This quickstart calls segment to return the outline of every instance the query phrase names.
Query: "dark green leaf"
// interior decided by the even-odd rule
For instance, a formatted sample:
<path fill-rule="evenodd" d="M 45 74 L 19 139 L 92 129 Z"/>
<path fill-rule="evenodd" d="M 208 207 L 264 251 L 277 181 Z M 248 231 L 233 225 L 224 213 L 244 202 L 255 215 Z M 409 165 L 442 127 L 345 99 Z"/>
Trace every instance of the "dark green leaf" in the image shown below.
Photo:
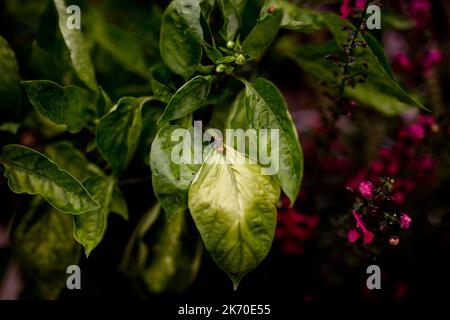
<path fill-rule="evenodd" d="M 74 86 L 69 86 L 63 87 L 58 84 L 51 81 L 42 80 L 36 81 L 23 81 L 22 83 L 27 93 L 29 99 L 38 112 L 52 121 L 58 124 L 66 124 L 70 132 L 74 133 L 79 131 L 87 125 L 90 115 L 91 105 L 88 92 L 82 88 Z"/>
<path fill-rule="evenodd" d="M 242 51 L 248 58 L 253 59 L 264 51 L 272 42 L 275 38 L 277 34 L 281 24 L 282 14 L 282 10 L 276 10 L 272 13 L 269 13 L 263 17 L 259 19 L 256 25 L 243 42 L 242 45 Z"/>
<path fill-rule="evenodd" d="M 100 208 L 97 209 L 78 216 L 74 216 L 74 229 L 73 233 L 76 240 L 84 246 L 86 255 L 87 257 L 91 252 L 102 240 L 107 227 L 107 220 L 110 212 L 113 199 L 114 181 L 111 177 L 93 177 L 84 182 L 86 188 L 92 195 L 95 200 L 100 204 Z"/>
<path fill-rule="evenodd" d="M 53 299 L 57 298 L 62 289 L 65 287 L 67 275 L 66 270 L 69 265 L 76 265 L 79 263 L 81 248 L 77 242 L 73 239 L 72 231 L 73 225 L 71 217 L 62 213 L 50 206 L 46 205 L 40 205 L 39 199 L 32 204 L 27 212 L 13 227 L 11 235 L 12 243 L 16 256 L 24 271 L 37 282 L 38 290 L 43 299 Z"/>
<path fill-rule="evenodd" d="M 222 15 L 224 18 L 224 25 L 221 31 L 221 33 L 225 40 L 230 41 L 234 41 L 236 37 L 238 31 L 241 25 L 241 13 L 244 8 L 246 4 L 247 0 L 219 0 L 218 2 L 221 9 Z"/>
<path fill-rule="evenodd" d="M 10 47 L 5 39 L 0 36 L 0 108 L 3 104 L 8 105 L 15 105 L 16 108 L 20 100 L 20 78 L 18 66 L 17 61 L 15 55 L 13 51 Z"/>
<path fill-rule="evenodd" d="M 169 220 L 175 216 L 184 212 L 187 208 L 187 194 L 192 181 L 201 164 L 201 159 L 194 165 L 193 149 L 191 131 L 177 126 L 166 126 L 159 131 L 153 142 L 150 155 L 150 164 L 152 172 L 152 178 L 153 188 L 156 195 L 164 209 Z M 185 163 L 174 163 L 172 156 L 172 152 L 177 145 L 181 147 L 185 150 L 191 151 L 191 155 L 186 156 Z M 182 141 L 177 140 L 173 141 L 172 136 L 177 129 L 183 136 L 177 135 L 176 139 L 182 138 Z"/>
<path fill-rule="evenodd" d="M 203 31 L 200 23 L 201 11 L 199 0 L 174 0 L 168 6 L 164 14 L 161 27 L 160 40 L 160 48 L 161 56 L 167 66 L 175 73 L 187 78 L 191 76 L 199 67 L 202 55 L 202 49 Z"/>
<path fill-rule="evenodd" d="M 299 142 L 297 131 L 287 107 L 285 100 L 274 84 L 264 79 L 260 78 L 252 84 L 245 80 L 246 90 L 245 92 L 246 98 L 245 104 L 246 108 L 246 117 L 248 125 L 254 129 L 279 129 L 279 168 L 277 176 L 283 190 L 293 203 L 297 198 L 303 174 L 303 156 L 302 149 Z"/>
<path fill-rule="evenodd" d="M 123 219 L 128 220 L 129 218 L 128 206 L 125 198 L 121 190 L 116 186 L 113 190 L 113 197 L 111 205 L 111 211 L 123 217 Z"/>
<path fill-rule="evenodd" d="M 97 127 L 96 134 L 96 139 L 97 145 L 102 154 L 111 165 L 115 173 L 119 175 L 123 172 L 134 155 L 137 146 L 139 142 L 142 126 L 142 108 L 145 103 L 152 99 L 148 97 L 137 98 L 129 97 L 125 97 L 120 99 L 116 106 L 107 114 L 101 119 Z"/>
<path fill-rule="evenodd" d="M 163 221 L 165 224 L 156 236 L 155 242 L 150 247 L 149 254 L 149 258 L 145 268 L 142 272 L 142 277 L 149 291 L 156 294 L 169 291 L 174 292 L 181 292 L 187 288 L 192 282 L 198 272 L 201 260 L 203 246 L 199 240 L 197 235 L 193 235 L 189 222 L 187 212 L 184 212 L 173 218 L 170 222 Z"/>
<path fill-rule="evenodd" d="M 281 27 L 287 29 L 307 33 L 313 32 L 321 29 L 324 26 L 321 22 L 320 13 L 310 10 L 298 7 L 298 6 L 284 0 L 266 0 L 261 12 L 261 16 L 265 15 L 269 12 L 269 8 L 278 8 L 282 9 L 283 13 L 283 17 L 281 23 Z"/>
<path fill-rule="evenodd" d="M 188 115 L 200 107 L 205 103 L 211 88 L 214 77 L 212 76 L 197 76 L 184 84 L 172 97 L 158 123 L 162 125 L 171 121 L 179 119 Z"/>
<path fill-rule="evenodd" d="M 17 193 L 38 194 L 42 196 L 52 205 L 61 211 L 76 215 L 99 208 L 99 206 L 80 182 L 67 172 L 61 169 L 57 164 L 38 152 L 23 146 L 17 145 L 7 145 L 3 149 L 0 159 L 0 163 L 5 166 L 5 177 L 8 178 L 10 188 Z"/>
<path fill-rule="evenodd" d="M 257 164 L 251 164 L 246 156 L 226 146 L 225 153 L 220 153 L 214 149 L 209 153 L 189 190 L 189 209 L 207 249 L 215 261 L 231 278 L 236 289 L 243 276 L 257 267 L 266 256 L 270 249 L 274 235 L 276 223 L 276 211 L 275 204 L 279 201 L 280 191 L 278 183 L 270 176 L 261 174 L 262 167 Z M 258 189 L 253 186 L 264 186 Z"/>
<path fill-rule="evenodd" d="M 83 153 L 74 147 L 72 143 L 65 141 L 64 141 L 53 144 L 46 147 L 46 153 L 50 159 L 57 163 L 61 168 L 71 173 L 74 177 L 80 181 L 83 181 L 90 177 L 95 176 L 105 176 L 104 172 L 97 166 L 87 160 Z"/>

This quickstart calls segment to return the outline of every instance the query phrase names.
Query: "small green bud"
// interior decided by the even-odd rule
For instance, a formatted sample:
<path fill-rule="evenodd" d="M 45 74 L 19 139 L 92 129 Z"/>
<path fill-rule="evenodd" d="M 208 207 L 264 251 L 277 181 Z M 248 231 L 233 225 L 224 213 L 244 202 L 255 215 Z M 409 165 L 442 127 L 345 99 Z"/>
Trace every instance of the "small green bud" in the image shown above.
<path fill-rule="evenodd" d="M 216 71 L 217 73 L 221 73 L 225 72 L 226 68 L 227 67 L 223 64 L 220 64 L 216 66 Z"/>
<path fill-rule="evenodd" d="M 246 63 L 246 59 L 243 54 L 240 54 L 236 57 L 235 62 L 238 65 L 244 65 Z"/>
<path fill-rule="evenodd" d="M 230 40 L 230 41 L 227 42 L 226 47 L 229 49 L 233 49 L 235 45 L 235 44 L 234 42 Z"/>

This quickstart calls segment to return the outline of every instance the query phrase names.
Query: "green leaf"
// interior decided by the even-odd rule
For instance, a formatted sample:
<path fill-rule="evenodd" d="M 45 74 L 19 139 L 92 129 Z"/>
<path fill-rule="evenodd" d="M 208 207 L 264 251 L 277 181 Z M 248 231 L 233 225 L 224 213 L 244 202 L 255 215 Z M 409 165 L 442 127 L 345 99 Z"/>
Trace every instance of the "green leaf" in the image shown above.
<path fill-rule="evenodd" d="M 110 110 L 113 106 L 113 104 L 110 98 L 106 92 L 105 92 L 101 86 L 99 88 L 99 95 L 97 103 L 97 110 L 98 114 L 100 117 L 109 112 Z"/>
<path fill-rule="evenodd" d="M 191 231 L 187 212 L 184 212 L 173 218 L 170 222 L 164 221 L 164 225 L 161 230 L 157 233 L 156 238 L 149 250 L 149 258 L 145 268 L 142 272 L 142 277 L 149 291 L 156 294 L 169 291 L 174 292 L 182 292 L 191 284 L 199 270 L 203 247 L 197 236 Z"/>
<path fill-rule="evenodd" d="M 188 190 L 195 175 L 200 167 L 201 161 L 197 161 L 197 164 L 193 164 L 193 148 L 191 136 L 191 132 L 178 126 L 166 126 L 159 131 L 153 142 L 150 155 L 150 164 L 152 172 L 152 182 L 154 192 L 164 209 L 168 220 L 172 219 L 176 215 L 181 214 L 187 209 L 188 195 Z M 183 147 L 183 150 L 190 150 L 191 152 L 185 164 L 175 164 L 171 156 L 177 145 Z M 176 130 L 183 134 L 181 143 L 179 140 L 173 141 L 172 136 Z M 176 137 L 181 138 L 178 134 Z"/>
<path fill-rule="evenodd" d="M 0 106 L 4 105 L 16 105 L 20 100 L 20 78 L 18 64 L 14 53 L 4 38 L 0 36 Z"/>
<path fill-rule="evenodd" d="M 66 141 L 62 141 L 46 146 L 45 152 L 51 160 L 55 162 L 63 169 L 71 173 L 77 180 L 82 181 L 93 176 L 105 176 L 104 172 L 100 168 L 94 164 L 88 161 L 82 152 L 75 148 L 71 142 Z"/>
<path fill-rule="evenodd" d="M 161 27 L 160 38 L 160 50 L 161 56 L 166 65 L 175 73 L 188 79 L 199 67 L 202 55 L 202 48 L 203 32 L 200 21 L 201 13 L 200 0 L 174 0 L 168 6 L 164 14 Z"/>
<path fill-rule="evenodd" d="M 269 252 L 273 240 L 276 224 L 276 211 L 275 204 L 279 201 L 280 191 L 278 183 L 270 176 L 261 174 L 262 167 L 257 164 L 251 164 L 246 156 L 237 152 L 231 148 L 225 146 L 225 153 L 220 153 L 214 149 L 209 153 L 189 190 L 189 209 L 207 249 L 215 261 L 231 278 L 236 289 L 243 276 L 257 267 Z"/>
<path fill-rule="evenodd" d="M 196 76 L 181 87 L 172 97 L 158 123 L 162 125 L 174 120 L 179 119 L 188 115 L 197 109 L 203 106 L 207 99 L 214 79 L 216 78 L 212 76 Z"/>
<path fill-rule="evenodd" d="M 111 211 L 117 214 L 123 218 L 124 220 L 128 221 L 129 217 L 129 215 L 127 203 L 125 198 L 122 192 L 119 187 L 116 186 L 113 190 L 113 197 L 111 205 Z"/>
<path fill-rule="evenodd" d="M 254 129 L 279 129 L 279 168 L 277 176 L 283 190 L 290 199 L 292 204 L 296 200 L 300 187 L 303 174 L 303 156 L 302 149 L 299 142 L 297 131 L 287 107 L 285 100 L 275 85 L 265 79 L 259 78 L 252 84 L 244 80 L 246 88 L 245 92 L 246 98 L 245 103 L 247 124 Z"/>
<path fill-rule="evenodd" d="M 99 45 L 126 68 L 134 73 L 143 77 L 144 78 L 148 78 L 148 71 L 145 62 L 144 49 L 138 35 L 126 30 L 106 21 L 101 14 L 95 13 L 94 18 L 96 22 L 94 25 L 94 30 L 95 38 Z"/>
<path fill-rule="evenodd" d="M 142 116 L 141 112 L 144 104 L 153 99 L 148 97 L 137 98 L 129 97 L 124 97 L 119 100 L 117 104 L 109 113 L 102 117 L 97 127 L 96 134 L 96 140 L 98 148 L 104 157 L 111 165 L 115 173 L 119 175 L 124 171 L 133 157 L 140 138 L 142 126 Z"/>
<path fill-rule="evenodd" d="M 74 239 L 72 235 L 72 231 L 73 225 L 71 217 L 62 213 L 48 205 L 41 205 L 41 198 L 37 198 L 32 203 L 27 212 L 14 223 L 11 234 L 12 244 L 15 255 L 26 274 L 30 276 L 37 284 L 40 295 L 46 299 L 56 299 L 65 287 L 67 276 L 66 270 L 69 265 L 77 265 L 80 259 L 81 247 Z"/>
<path fill-rule="evenodd" d="M 40 194 L 43 197 L 53 206 L 59 210 L 68 213 L 76 215 L 97 209 L 99 205 L 91 196 L 81 183 L 70 174 L 62 169 L 55 163 L 40 153 L 26 147 L 18 145 L 7 145 L 3 149 L 0 159 L 0 163 L 5 166 L 4 176 L 8 179 L 10 189 L 16 193 Z"/>
<path fill-rule="evenodd" d="M 95 200 L 100 204 L 100 208 L 97 209 L 78 216 L 74 216 L 74 226 L 73 233 L 76 240 L 84 246 L 86 255 L 89 256 L 93 249 L 96 248 L 103 238 L 107 227 L 107 219 L 111 209 L 112 200 L 114 188 L 114 180 L 109 177 L 93 177 L 84 182 L 86 188 L 92 195 Z"/>
<path fill-rule="evenodd" d="M 242 45 L 242 51 L 248 58 L 252 59 L 256 57 L 260 54 L 272 43 L 275 38 L 277 34 L 281 24 L 282 14 L 282 10 L 276 10 L 272 13 L 269 13 L 263 17 L 259 19 L 255 26 L 243 42 Z"/>
<path fill-rule="evenodd" d="M 172 78 L 173 74 L 165 65 L 161 64 L 157 64 L 151 68 L 150 74 L 152 91 L 156 99 L 164 103 L 168 103 L 173 95 L 173 93 L 169 85 L 169 84 L 174 82 Z"/>
<path fill-rule="evenodd" d="M 300 8 L 296 5 L 284 0 L 266 0 L 261 12 L 262 17 L 269 12 L 269 8 L 278 8 L 282 9 L 283 13 L 283 17 L 281 23 L 281 27 L 285 29 L 306 33 L 309 33 L 320 30 L 323 26 L 321 22 L 320 13 L 311 10 Z"/>
<path fill-rule="evenodd" d="M 241 14 L 246 4 L 247 0 L 219 0 L 218 2 L 221 9 L 222 15 L 224 19 L 224 25 L 221 31 L 220 31 L 225 40 L 230 41 L 234 41 L 236 37 L 238 31 L 241 25 Z"/>
<path fill-rule="evenodd" d="M 64 0 L 53 0 L 58 16 L 58 26 L 67 48 L 69 52 L 72 65 L 76 72 L 79 79 L 85 83 L 91 90 L 95 91 L 98 89 L 93 66 L 88 50 L 87 43 L 84 39 L 81 31 L 74 29 L 72 30 L 67 27 L 67 20 L 69 16 L 66 11 L 68 6 L 66 4 Z"/>
<path fill-rule="evenodd" d="M 36 81 L 23 81 L 22 84 L 25 89 L 30 101 L 39 113 L 57 124 L 66 124 L 70 132 L 75 133 L 86 127 L 89 119 L 91 106 L 88 92 L 82 88 L 74 86 L 69 86 L 63 87 L 58 84 L 51 81 L 42 80 Z"/>

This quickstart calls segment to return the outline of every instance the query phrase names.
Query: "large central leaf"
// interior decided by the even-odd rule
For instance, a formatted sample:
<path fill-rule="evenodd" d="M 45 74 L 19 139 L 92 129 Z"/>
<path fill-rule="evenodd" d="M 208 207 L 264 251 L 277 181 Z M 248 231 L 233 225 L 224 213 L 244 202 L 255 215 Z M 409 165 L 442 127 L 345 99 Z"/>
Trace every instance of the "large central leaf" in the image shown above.
<path fill-rule="evenodd" d="M 257 267 L 269 252 L 273 240 L 276 224 L 276 210 L 275 205 L 279 199 L 280 191 L 278 183 L 270 176 L 260 174 L 262 167 L 257 164 L 251 164 L 246 156 L 237 152 L 227 146 L 224 154 L 214 149 L 209 154 L 192 184 L 189 191 L 188 206 L 206 247 L 216 262 L 231 278 L 236 288 L 243 276 Z"/>

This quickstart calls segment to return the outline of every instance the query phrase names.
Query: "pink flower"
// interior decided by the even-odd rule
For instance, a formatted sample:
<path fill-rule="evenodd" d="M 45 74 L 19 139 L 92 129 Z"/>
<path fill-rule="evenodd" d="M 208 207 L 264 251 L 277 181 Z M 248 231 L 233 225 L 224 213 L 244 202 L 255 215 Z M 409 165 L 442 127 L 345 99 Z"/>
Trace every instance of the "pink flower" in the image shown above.
<path fill-rule="evenodd" d="M 419 62 L 422 67 L 422 72 L 425 76 L 429 76 L 434 67 L 442 61 L 444 57 L 443 58 L 443 53 L 438 49 L 430 49 L 423 53 L 420 58 Z"/>
<path fill-rule="evenodd" d="M 369 199 L 373 197 L 373 186 L 371 182 L 369 181 L 364 181 L 360 183 L 359 187 L 359 191 L 363 197 Z"/>
<path fill-rule="evenodd" d="M 412 71 L 413 67 L 412 63 L 410 59 L 407 55 L 406 53 L 402 52 L 398 53 L 394 56 L 393 64 L 393 67 L 396 72 L 403 72 L 408 73 Z"/>
<path fill-rule="evenodd" d="M 432 6 L 430 1 L 428 0 L 413 0 L 409 8 L 409 15 L 416 23 L 416 27 L 419 28 L 423 28 L 427 26 L 430 20 L 432 15 L 431 12 Z"/>
<path fill-rule="evenodd" d="M 351 0 L 343 0 L 343 2 L 340 8 L 341 18 L 344 19 L 348 18 L 352 13 L 353 11 L 351 4 Z M 357 10 L 363 10 L 365 6 L 365 0 L 355 0 L 355 5 L 354 5 Z"/>
<path fill-rule="evenodd" d="M 373 241 L 374 237 L 374 235 L 371 231 L 367 230 L 367 229 L 364 223 L 360 214 L 358 214 L 354 209 L 353 214 L 353 215 L 357 223 L 357 226 L 361 231 L 363 235 L 363 241 L 365 244 L 369 244 Z M 355 237 L 354 233 L 350 231 L 347 236 L 350 242 L 353 242 L 350 240 L 354 240 L 356 241 L 359 237 L 355 239 Z"/>
<path fill-rule="evenodd" d="M 408 128 L 409 130 L 410 136 L 412 139 L 412 140 L 416 142 L 421 140 L 424 138 L 426 133 L 424 128 L 422 125 L 418 124 L 413 124 Z"/>
<path fill-rule="evenodd" d="M 352 229 L 351 231 L 350 229 L 347 235 L 347 237 L 350 243 L 355 243 L 358 239 L 360 236 L 360 235 L 356 229 Z"/>
<path fill-rule="evenodd" d="M 403 229 L 409 229 L 410 225 L 410 224 L 412 220 L 407 214 L 403 213 L 402 213 L 400 217 L 400 227 Z"/>

